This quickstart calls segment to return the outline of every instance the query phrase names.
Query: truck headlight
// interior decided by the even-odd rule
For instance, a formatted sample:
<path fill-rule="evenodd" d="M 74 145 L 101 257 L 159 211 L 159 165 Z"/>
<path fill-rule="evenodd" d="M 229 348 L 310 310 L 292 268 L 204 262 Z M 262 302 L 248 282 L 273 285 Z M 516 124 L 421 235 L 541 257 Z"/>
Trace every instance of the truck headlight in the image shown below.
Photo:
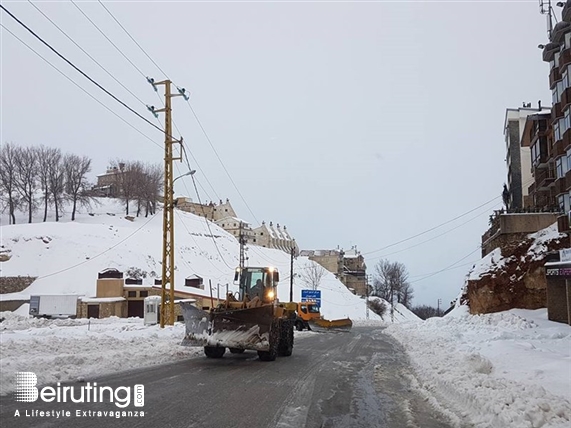
<path fill-rule="evenodd" d="M 275 294 L 273 290 L 269 290 L 267 293 L 267 298 L 271 300 L 273 300 L 275 296 Z"/>

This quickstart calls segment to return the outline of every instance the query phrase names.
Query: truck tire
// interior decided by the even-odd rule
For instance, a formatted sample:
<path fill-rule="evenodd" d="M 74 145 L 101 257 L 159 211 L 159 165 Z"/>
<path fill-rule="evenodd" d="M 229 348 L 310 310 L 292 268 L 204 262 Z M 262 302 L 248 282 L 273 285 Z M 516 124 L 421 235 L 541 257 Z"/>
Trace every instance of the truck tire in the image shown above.
<path fill-rule="evenodd" d="M 257 351 L 259 359 L 262 361 L 274 361 L 278 354 L 278 350 L 280 339 L 280 324 L 279 320 L 273 322 L 271 326 L 269 338 L 270 344 L 270 349 L 267 351 Z"/>
<path fill-rule="evenodd" d="M 234 354 L 240 354 L 244 352 L 245 350 L 246 349 L 236 348 L 229 348 L 229 351 Z"/>
<path fill-rule="evenodd" d="M 304 325 L 303 321 L 299 320 L 298 319 L 295 323 L 295 327 L 297 331 L 302 331 L 304 329 Z"/>
<path fill-rule="evenodd" d="M 221 358 L 224 354 L 226 349 L 223 347 L 219 347 L 205 346 L 204 348 L 204 352 L 207 358 Z"/>
<path fill-rule="evenodd" d="M 278 356 L 291 356 L 293 351 L 293 345 L 294 339 L 293 328 L 294 326 L 292 321 L 282 321 L 280 328 L 280 342 L 278 348 Z"/>

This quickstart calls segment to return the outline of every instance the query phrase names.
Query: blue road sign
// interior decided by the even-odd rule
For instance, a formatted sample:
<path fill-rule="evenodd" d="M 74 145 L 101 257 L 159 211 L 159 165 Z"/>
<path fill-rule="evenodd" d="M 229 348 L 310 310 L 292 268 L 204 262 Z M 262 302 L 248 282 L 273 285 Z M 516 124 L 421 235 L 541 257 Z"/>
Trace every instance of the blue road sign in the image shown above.
<path fill-rule="evenodd" d="M 301 301 L 315 301 L 320 308 L 321 302 L 321 291 L 319 290 L 302 290 L 301 293 Z"/>

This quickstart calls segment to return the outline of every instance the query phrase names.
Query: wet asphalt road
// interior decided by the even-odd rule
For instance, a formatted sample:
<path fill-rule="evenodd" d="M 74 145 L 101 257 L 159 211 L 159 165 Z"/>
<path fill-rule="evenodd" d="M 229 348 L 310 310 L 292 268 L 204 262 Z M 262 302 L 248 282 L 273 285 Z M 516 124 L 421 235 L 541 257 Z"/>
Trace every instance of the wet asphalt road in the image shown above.
<path fill-rule="evenodd" d="M 433 410 L 408 384 L 409 369 L 403 349 L 379 328 L 360 327 L 348 332 L 324 333 L 303 333 L 297 336 L 292 357 L 279 357 L 275 362 L 260 362 L 255 352 L 247 351 L 242 354 L 227 354 L 221 359 L 210 359 L 200 356 L 182 362 L 126 372 L 87 381 L 113 387 L 143 384 L 145 388 L 145 406 L 137 408 L 130 406 L 125 410 L 144 410 L 144 417 L 111 418 L 107 417 L 75 417 L 76 410 L 114 411 L 119 410 L 113 403 L 61 404 L 40 402 L 28 403 L 16 402 L 13 395 L 0 397 L 0 424 L 3 428 L 14 427 L 95 427 L 110 426 L 119 427 L 266 428 L 352 428 L 393 427 L 443 428 L 450 426 L 446 418 Z M 48 410 L 71 410 L 71 416 L 57 419 L 52 417 L 26 417 L 25 411 Z M 86 383 L 69 383 L 77 388 Z M 14 417 L 16 409 L 22 416 Z"/>

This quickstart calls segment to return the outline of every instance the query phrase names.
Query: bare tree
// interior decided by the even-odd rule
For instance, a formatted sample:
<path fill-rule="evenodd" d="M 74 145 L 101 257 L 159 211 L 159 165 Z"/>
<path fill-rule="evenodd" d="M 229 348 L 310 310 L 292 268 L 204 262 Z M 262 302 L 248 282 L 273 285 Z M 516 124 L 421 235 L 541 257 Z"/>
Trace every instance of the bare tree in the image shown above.
<path fill-rule="evenodd" d="M 326 270 L 320 265 L 315 262 L 312 262 L 307 264 L 301 271 L 300 276 L 303 282 L 309 287 L 313 290 L 317 290 L 323 277 L 326 273 Z"/>
<path fill-rule="evenodd" d="M 132 162 L 128 162 L 118 159 L 110 163 L 117 168 L 116 181 L 118 192 L 118 196 L 125 204 L 126 215 L 129 215 L 129 206 L 132 201 L 136 200 L 137 194 L 137 189 L 140 180 L 142 169 L 142 165 L 139 161 Z"/>
<path fill-rule="evenodd" d="M 375 271 L 373 281 L 373 295 L 380 297 L 387 301 L 392 305 L 395 303 L 400 303 L 407 307 L 411 305 L 413 294 L 413 290 L 408 280 L 408 273 L 404 264 L 397 262 L 391 262 L 385 259 L 381 259 L 375 266 Z"/>
<path fill-rule="evenodd" d="M 32 223 L 33 217 L 33 213 L 36 207 L 35 192 L 37 186 L 38 158 L 36 149 L 32 147 L 22 147 L 17 149 L 15 158 L 16 164 L 16 187 L 22 198 L 23 204 L 27 207 L 28 215 L 28 223 Z"/>
<path fill-rule="evenodd" d="M 56 222 L 61 218 L 60 214 L 63 210 L 63 205 L 65 185 L 65 171 L 62 154 L 60 149 L 53 149 L 53 150 L 49 164 L 48 172 L 49 176 L 49 189 L 55 210 Z"/>
<path fill-rule="evenodd" d="M 74 222 L 78 203 L 81 205 L 89 205 L 90 198 L 86 191 L 87 183 L 87 174 L 91 169 L 91 160 L 86 156 L 80 156 L 72 154 L 69 154 L 64 156 L 65 182 L 66 192 L 72 203 L 72 209 L 71 220 Z"/>
<path fill-rule="evenodd" d="M 421 305 L 414 307 L 411 309 L 413 313 L 417 315 L 421 319 L 425 320 L 432 317 L 439 317 L 440 315 L 437 309 L 431 306 L 427 305 Z"/>
<path fill-rule="evenodd" d="M 7 200 L 9 219 L 9 224 L 16 224 L 15 213 L 18 203 L 16 187 L 16 172 L 17 168 L 16 163 L 16 154 L 17 148 L 11 143 L 4 143 L 0 148 L 0 185 L 3 195 Z"/>
<path fill-rule="evenodd" d="M 50 171 L 53 167 L 53 162 L 57 162 L 57 158 L 59 151 L 59 149 L 42 146 L 36 149 L 38 154 L 38 170 L 39 186 L 42 192 L 42 200 L 44 208 L 43 222 L 47 221 L 48 208 L 52 199 L 50 185 Z"/>
<path fill-rule="evenodd" d="M 150 214 L 153 215 L 156 211 L 156 206 L 159 199 L 161 190 L 163 186 L 163 170 L 161 166 L 157 164 L 146 164 L 144 167 L 144 179 L 142 189 L 142 201 L 145 207 L 145 218 Z"/>

